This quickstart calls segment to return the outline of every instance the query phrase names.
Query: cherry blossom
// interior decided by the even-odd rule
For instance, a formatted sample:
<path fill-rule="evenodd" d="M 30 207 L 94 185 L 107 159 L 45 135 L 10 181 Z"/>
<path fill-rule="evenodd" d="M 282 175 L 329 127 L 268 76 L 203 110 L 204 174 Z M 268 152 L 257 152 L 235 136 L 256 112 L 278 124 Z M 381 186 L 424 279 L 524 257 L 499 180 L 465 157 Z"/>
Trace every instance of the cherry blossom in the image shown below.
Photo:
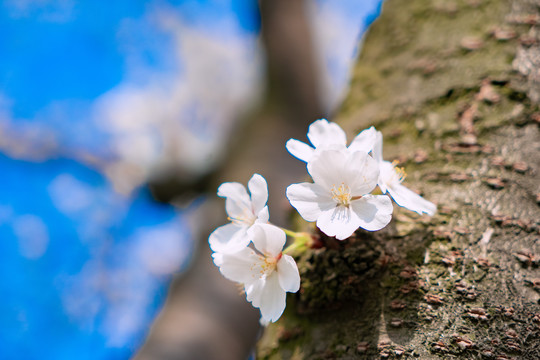
<path fill-rule="evenodd" d="M 287 189 L 286 194 L 292 206 L 296 208 L 304 219 L 311 222 L 316 221 L 317 226 L 326 234 L 342 240 L 352 235 L 359 226 L 370 231 L 380 230 L 390 222 L 393 209 L 390 198 L 384 195 L 374 195 L 368 194 L 376 187 L 379 176 L 379 165 L 367 152 L 361 151 L 353 152 L 346 148 L 341 150 L 321 150 L 312 157 L 307 166 L 309 174 L 312 176 L 314 183 L 303 183 L 290 185 Z"/>
<path fill-rule="evenodd" d="M 298 292 L 300 285 L 300 278 L 298 269 L 294 260 L 291 256 L 282 253 L 286 238 L 284 231 L 272 224 L 256 224 L 248 230 L 248 237 L 252 242 L 254 248 L 246 247 L 235 253 L 227 253 L 215 252 L 212 256 L 221 273 L 230 280 L 241 283 L 244 285 L 247 300 L 255 307 L 261 310 L 261 324 L 277 321 L 285 309 L 286 303 L 286 292 Z"/>
<path fill-rule="evenodd" d="M 429 201 L 402 185 L 402 183 L 406 176 L 405 172 L 402 168 L 396 167 L 397 163 L 392 163 L 388 161 L 384 161 L 382 155 L 383 141 L 381 132 L 377 130 L 375 144 L 373 150 L 373 157 L 378 162 L 380 171 L 378 181 L 378 185 L 382 192 L 390 195 L 398 205 L 406 208 L 419 214 L 425 213 L 431 216 L 435 214 L 436 210 L 436 205 Z"/>
<path fill-rule="evenodd" d="M 312 123 L 309 127 L 307 136 L 313 147 L 305 143 L 295 139 L 290 139 L 286 144 L 286 148 L 292 155 L 305 162 L 309 162 L 316 152 L 325 149 L 342 149 L 347 148 L 346 134 L 339 125 L 333 122 L 329 122 L 325 119 L 319 119 Z M 367 153 L 372 150 L 375 140 L 375 130 L 372 126 L 357 135 L 350 144 L 348 148 L 351 152 L 358 151 L 362 151 Z"/>
<path fill-rule="evenodd" d="M 250 241 L 247 232 L 255 223 L 267 223 L 269 219 L 269 211 L 266 205 L 268 198 L 268 190 L 266 181 L 260 174 L 254 174 L 248 183 L 248 187 L 251 197 L 247 192 L 246 188 L 241 184 L 236 182 L 227 182 L 222 184 L 218 189 L 217 195 L 226 199 L 226 210 L 230 223 L 219 227 L 215 231 L 210 234 L 209 239 L 210 246 L 213 251 L 226 252 L 235 252 L 247 247 Z"/>

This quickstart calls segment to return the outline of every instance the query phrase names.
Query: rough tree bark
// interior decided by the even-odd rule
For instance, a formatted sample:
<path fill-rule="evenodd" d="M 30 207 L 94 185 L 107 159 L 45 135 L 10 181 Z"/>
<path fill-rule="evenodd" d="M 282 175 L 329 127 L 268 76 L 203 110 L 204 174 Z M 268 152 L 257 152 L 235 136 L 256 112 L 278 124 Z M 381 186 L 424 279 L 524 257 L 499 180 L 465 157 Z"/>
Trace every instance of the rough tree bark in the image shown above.
<path fill-rule="evenodd" d="M 268 327 L 258 346 L 258 357 L 262 359 L 361 359 L 383 358 L 460 359 L 540 359 L 540 275 L 537 268 L 540 262 L 539 182 L 540 160 L 539 111 L 540 89 L 539 2 L 530 0 L 502 1 L 470 0 L 387 0 L 381 17 L 373 26 L 366 39 L 356 67 L 349 95 L 335 119 L 353 133 L 373 124 L 385 135 L 385 159 L 398 159 L 410 175 L 404 183 L 438 204 L 438 214 L 432 218 L 420 217 L 396 206 L 393 222 L 384 230 L 375 234 L 361 231 L 343 243 L 321 236 L 322 248 L 309 251 L 299 259 L 302 287 L 299 293 L 289 297 L 286 312 L 279 322 Z"/>

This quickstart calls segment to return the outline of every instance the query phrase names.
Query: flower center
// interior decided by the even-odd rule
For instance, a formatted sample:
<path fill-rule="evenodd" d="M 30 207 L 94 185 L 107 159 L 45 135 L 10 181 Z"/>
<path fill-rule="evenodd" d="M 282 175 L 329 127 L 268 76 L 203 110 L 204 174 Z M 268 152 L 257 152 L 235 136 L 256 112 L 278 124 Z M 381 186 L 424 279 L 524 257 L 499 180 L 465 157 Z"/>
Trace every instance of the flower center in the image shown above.
<path fill-rule="evenodd" d="M 276 270 L 277 263 L 281 258 L 282 257 L 282 253 L 275 257 L 272 257 L 261 255 L 262 260 L 260 264 L 261 266 L 261 277 L 266 277 Z"/>
<path fill-rule="evenodd" d="M 357 197 L 353 198 L 349 187 L 343 183 L 338 187 L 337 188 L 334 184 L 331 190 L 332 199 L 334 200 L 340 205 L 347 207 L 350 205 L 351 200 L 353 200 L 360 197 Z"/>

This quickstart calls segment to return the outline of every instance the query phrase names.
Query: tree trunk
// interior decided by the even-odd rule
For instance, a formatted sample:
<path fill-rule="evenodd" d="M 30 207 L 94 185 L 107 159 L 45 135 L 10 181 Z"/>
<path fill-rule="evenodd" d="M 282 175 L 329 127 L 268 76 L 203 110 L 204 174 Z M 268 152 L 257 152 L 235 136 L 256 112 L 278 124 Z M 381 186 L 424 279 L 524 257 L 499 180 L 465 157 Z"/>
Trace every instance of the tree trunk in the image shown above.
<path fill-rule="evenodd" d="M 258 346 L 258 357 L 262 359 L 361 359 L 383 358 L 458 359 L 540 359 L 540 283 L 539 204 L 540 138 L 538 133 L 540 89 L 539 2 L 530 0 L 503 1 L 471 0 L 387 0 L 381 17 L 370 30 L 355 68 L 350 92 L 335 120 L 352 133 L 373 125 L 384 133 L 386 160 L 398 159 L 409 174 L 404 183 L 438 204 L 438 213 L 432 218 L 419 216 L 396 206 L 392 223 L 381 232 L 358 232 L 354 237 L 342 242 L 320 236 L 323 248 L 310 250 L 299 259 L 302 284 L 300 293 L 290 296 L 286 312 L 279 322 L 268 327 Z"/>

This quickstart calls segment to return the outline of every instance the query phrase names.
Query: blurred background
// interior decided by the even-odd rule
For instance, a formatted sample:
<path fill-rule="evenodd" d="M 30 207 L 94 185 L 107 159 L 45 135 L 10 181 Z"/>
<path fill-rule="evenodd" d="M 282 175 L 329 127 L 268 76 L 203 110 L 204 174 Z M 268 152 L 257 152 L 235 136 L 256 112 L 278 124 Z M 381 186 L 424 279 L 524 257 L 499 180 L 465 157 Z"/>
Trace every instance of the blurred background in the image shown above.
<path fill-rule="evenodd" d="M 218 185 L 226 180 L 246 183 L 254 172 L 264 175 L 269 182 L 271 222 L 284 225 L 290 208 L 284 196 L 285 187 L 305 176 L 305 166 L 287 154 L 284 144 L 291 137 L 304 139 L 308 125 L 316 119 L 331 116 L 347 92 L 350 69 L 361 46 L 362 36 L 381 11 L 382 0 L 258 0 L 121 0 L 110 2 L 87 0 L 1 0 L 0 5 L 0 221 L 0 359 L 247 359 L 259 334 L 258 315 L 233 284 L 222 278 L 211 262 L 206 236 L 216 227 L 226 222 L 223 201 L 214 195 Z"/>

